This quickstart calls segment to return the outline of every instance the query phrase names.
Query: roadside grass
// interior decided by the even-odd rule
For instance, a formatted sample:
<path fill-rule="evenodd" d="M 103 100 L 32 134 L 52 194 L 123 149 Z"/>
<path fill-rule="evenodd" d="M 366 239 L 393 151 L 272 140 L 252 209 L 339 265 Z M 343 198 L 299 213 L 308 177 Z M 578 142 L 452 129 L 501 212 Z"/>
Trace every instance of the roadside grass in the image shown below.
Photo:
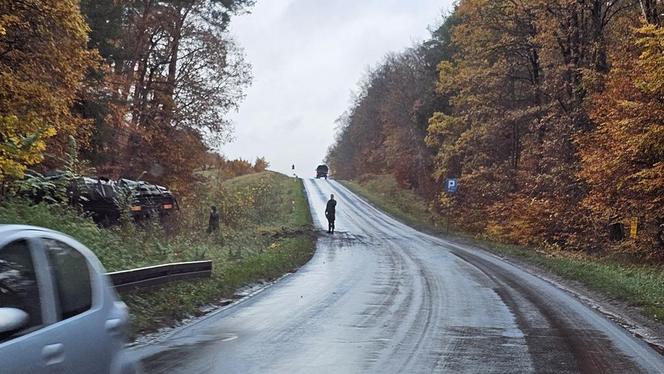
<path fill-rule="evenodd" d="M 108 229 L 99 228 L 91 219 L 78 214 L 74 209 L 64 206 L 41 204 L 33 205 L 25 200 L 19 200 L 6 201 L 0 204 L 0 223 L 23 224 L 43 227 L 59 231 L 73 237 L 94 251 L 107 270 L 112 271 L 155 264 L 175 257 L 174 252 L 159 243 L 146 240 L 153 234 L 149 231 L 116 228 Z"/>
<path fill-rule="evenodd" d="M 274 172 L 266 172 L 243 176 L 226 181 L 218 185 L 209 185 L 204 187 L 210 194 L 210 199 L 203 198 L 199 203 L 205 205 L 219 203 L 223 223 L 220 234 L 208 239 L 212 244 L 206 251 L 205 258 L 213 261 L 213 273 L 211 279 L 176 283 L 152 290 L 131 293 L 123 296 L 134 316 L 133 327 L 136 332 L 149 332 L 158 327 L 171 325 L 181 319 L 202 314 L 202 307 L 233 297 L 238 288 L 255 282 L 273 280 L 300 267 L 308 261 L 313 254 L 314 242 L 308 205 L 302 182 Z M 243 211 L 237 211 L 221 198 L 216 200 L 219 194 L 240 197 Z M 228 215 L 235 211 L 236 217 L 223 217 L 224 209 Z"/>
<path fill-rule="evenodd" d="M 393 177 L 389 175 L 365 175 L 354 181 L 338 181 L 342 184 L 357 194 L 363 197 L 374 205 L 392 216 L 409 225 L 428 232 L 435 233 L 443 233 L 446 229 L 446 218 L 429 208 L 429 204 L 422 198 L 413 192 L 401 187 Z"/>
<path fill-rule="evenodd" d="M 185 318 L 203 314 L 202 307 L 220 302 L 223 299 L 233 299 L 236 289 L 254 282 L 273 280 L 296 269 L 308 261 L 312 254 L 312 239 L 305 237 L 297 237 L 278 240 L 268 245 L 266 241 L 261 241 L 252 248 L 244 248 L 248 255 L 241 257 L 244 252 L 228 253 L 218 253 L 210 258 L 213 262 L 213 276 L 207 280 L 177 282 L 167 286 L 150 290 L 125 294 L 123 298 L 128 305 L 133 317 L 132 326 L 135 333 L 153 332 L 157 327 L 169 326 Z"/>
<path fill-rule="evenodd" d="M 238 288 L 255 282 L 272 280 L 298 268 L 308 261 L 313 253 L 315 237 L 312 233 L 308 204 L 301 181 L 273 172 L 262 172 L 224 181 L 211 178 L 197 185 L 195 193 L 181 201 L 181 210 L 163 226 L 155 222 L 148 223 L 141 227 L 130 224 L 109 228 L 99 228 L 91 220 L 70 207 L 44 204 L 33 205 L 21 200 L 0 202 L 0 223 L 27 224 L 50 228 L 70 235 L 91 249 L 109 272 L 165 263 L 208 259 L 213 261 L 213 273 L 210 279 L 178 282 L 158 288 L 130 292 L 120 295 L 129 307 L 132 318 L 132 335 L 153 331 L 161 327 L 171 325 L 184 318 L 201 314 L 204 307 L 232 297 Z M 206 234 L 209 205 L 218 205 L 222 216 L 220 233 Z"/>
<path fill-rule="evenodd" d="M 430 233 L 447 235 L 450 239 L 474 245 L 501 255 L 518 259 L 564 278 L 577 281 L 589 288 L 602 294 L 609 298 L 621 301 L 640 309 L 643 315 L 658 322 L 664 321 L 664 267 L 650 264 L 629 263 L 605 256 L 558 250 L 540 249 L 501 243 L 460 232 L 446 233 L 445 218 L 431 212 L 425 200 L 411 191 L 400 188 L 391 176 L 367 176 L 355 181 L 340 181 L 343 185 L 394 217 L 412 226 Z"/>

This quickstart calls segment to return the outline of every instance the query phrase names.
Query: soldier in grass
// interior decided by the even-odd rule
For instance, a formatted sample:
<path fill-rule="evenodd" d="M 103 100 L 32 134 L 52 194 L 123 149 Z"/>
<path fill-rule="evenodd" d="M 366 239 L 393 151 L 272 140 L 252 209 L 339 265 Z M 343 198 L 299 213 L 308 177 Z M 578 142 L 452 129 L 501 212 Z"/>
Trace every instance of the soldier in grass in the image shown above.
<path fill-rule="evenodd" d="M 216 206 L 211 206 L 211 210 L 210 211 L 208 228 L 207 230 L 208 234 L 215 233 L 217 233 L 219 230 L 220 215 L 219 214 Z"/>
<path fill-rule="evenodd" d="M 328 221 L 328 233 L 334 234 L 335 224 L 335 220 L 336 206 L 337 202 L 334 198 L 334 194 L 330 194 L 330 199 L 327 203 L 325 214 Z"/>

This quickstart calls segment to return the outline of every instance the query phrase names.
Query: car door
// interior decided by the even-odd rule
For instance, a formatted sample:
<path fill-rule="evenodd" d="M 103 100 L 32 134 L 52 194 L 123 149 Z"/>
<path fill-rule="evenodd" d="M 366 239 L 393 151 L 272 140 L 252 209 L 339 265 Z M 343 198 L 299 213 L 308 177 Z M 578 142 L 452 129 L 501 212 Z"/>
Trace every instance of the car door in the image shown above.
<path fill-rule="evenodd" d="M 48 260 L 54 285 L 54 289 L 57 319 L 56 326 L 62 330 L 62 342 L 64 346 L 67 363 L 70 369 L 69 373 L 108 373 L 114 357 L 122 347 L 121 342 L 109 334 L 109 317 L 108 308 L 104 308 L 104 287 L 102 283 L 101 276 L 92 265 L 86 255 L 76 248 L 79 244 L 69 240 L 68 238 L 52 235 L 42 237 L 43 248 Z"/>
<path fill-rule="evenodd" d="M 37 248 L 38 240 L 22 233 L 16 233 L 0 240 L 0 307 L 9 307 L 21 309 L 28 314 L 29 318 L 27 325 L 17 331 L 0 334 L 0 371 L 4 373 L 68 373 L 65 360 L 61 331 L 54 327 L 55 317 L 52 285 L 47 265 Z"/>

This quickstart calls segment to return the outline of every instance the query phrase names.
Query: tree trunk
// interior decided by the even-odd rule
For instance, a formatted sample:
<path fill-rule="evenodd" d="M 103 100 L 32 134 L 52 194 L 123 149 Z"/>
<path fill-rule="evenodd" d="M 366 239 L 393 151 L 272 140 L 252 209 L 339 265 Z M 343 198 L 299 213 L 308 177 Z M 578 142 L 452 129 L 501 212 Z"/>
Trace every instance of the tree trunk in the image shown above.
<path fill-rule="evenodd" d="M 658 9 L 658 2 L 661 2 L 661 0 L 639 0 L 643 16 L 648 23 L 660 26 L 661 18 Z"/>
<path fill-rule="evenodd" d="M 599 72 L 607 72 L 609 67 L 608 66 L 606 49 L 606 45 L 604 37 L 604 14 L 606 10 L 604 7 L 604 1 L 600 0 L 594 0 L 591 9 L 591 20 L 592 34 L 591 38 L 593 55 L 593 61 L 594 69 Z"/>
<path fill-rule="evenodd" d="M 164 111 L 166 123 L 172 123 L 175 115 L 175 91 L 177 84 L 177 79 L 178 57 L 182 38 L 182 34 L 185 21 L 191 9 L 191 4 L 186 7 L 182 5 L 178 5 L 174 12 L 173 28 L 172 32 L 169 55 L 168 73 L 166 85 L 166 95 L 164 104 L 165 106 Z"/>

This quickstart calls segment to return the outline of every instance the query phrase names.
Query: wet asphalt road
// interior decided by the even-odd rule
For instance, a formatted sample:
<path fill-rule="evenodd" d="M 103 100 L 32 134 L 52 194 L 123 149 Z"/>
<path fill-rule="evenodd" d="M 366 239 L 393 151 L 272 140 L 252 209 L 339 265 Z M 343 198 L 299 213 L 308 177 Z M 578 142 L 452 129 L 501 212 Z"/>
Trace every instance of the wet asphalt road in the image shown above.
<path fill-rule="evenodd" d="M 163 342 L 136 350 L 145 358 L 143 366 L 148 373 L 552 373 L 664 373 L 664 358 L 616 325 L 551 284 L 486 252 L 453 244 L 416 231 L 383 214 L 334 181 L 304 180 L 315 224 L 322 229 L 326 224 L 324 216 L 325 203 L 331 192 L 337 196 L 337 234 L 324 234 L 318 241 L 316 254 L 307 265 L 259 294 L 174 333 Z"/>

